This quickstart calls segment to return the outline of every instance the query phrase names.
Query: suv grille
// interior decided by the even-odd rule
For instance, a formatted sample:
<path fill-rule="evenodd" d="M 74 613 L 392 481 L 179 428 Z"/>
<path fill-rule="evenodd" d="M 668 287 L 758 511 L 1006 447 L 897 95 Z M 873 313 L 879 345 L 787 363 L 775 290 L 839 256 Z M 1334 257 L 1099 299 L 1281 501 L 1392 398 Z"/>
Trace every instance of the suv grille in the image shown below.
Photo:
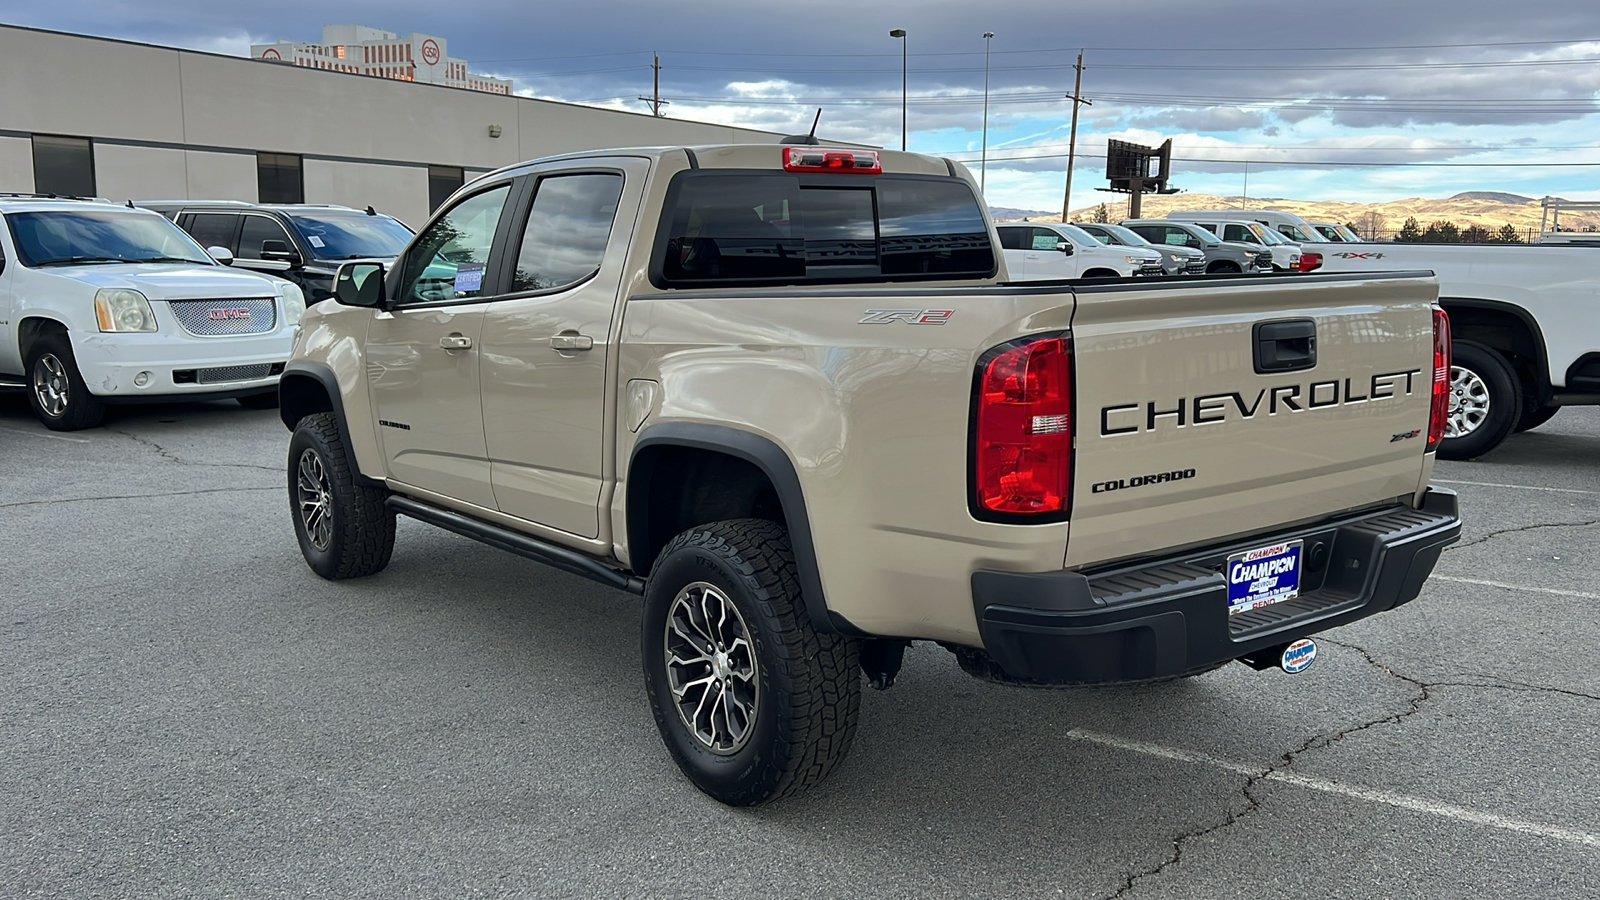
<path fill-rule="evenodd" d="M 168 301 L 173 314 L 186 332 L 197 336 L 221 336 L 264 333 L 272 331 L 276 324 L 275 301 L 269 297 L 232 300 L 212 300 Z"/>
<path fill-rule="evenodd" d="M 1200 259 L 1188 263 L 1184 271 L 1188 274 L 1204 274 L 1206 270 L 1206 263 L 1204 259 Z"/>
<path fill-rule="evenodd" d="M 207 384 L 252 380 L 268 377 L 273 374 L 274 363 L 232 366 L 196 369 L 196 383 Z"/>

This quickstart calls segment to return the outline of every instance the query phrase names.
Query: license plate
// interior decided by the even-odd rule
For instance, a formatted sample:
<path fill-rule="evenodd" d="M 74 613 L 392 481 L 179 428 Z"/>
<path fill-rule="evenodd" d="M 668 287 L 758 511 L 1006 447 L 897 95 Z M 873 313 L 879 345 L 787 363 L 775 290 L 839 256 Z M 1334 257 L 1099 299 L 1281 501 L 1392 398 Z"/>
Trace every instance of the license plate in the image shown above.
<path fill-rule="evenodd" d="M 1228 585 L 1228 611 L 1230 615 L 1249 611 L 1295 598 L 1299 591 L 1303 545 L 1303 541 L 1297 540 L 1258 548 L 1229 556 L 1226 572 Z"/>

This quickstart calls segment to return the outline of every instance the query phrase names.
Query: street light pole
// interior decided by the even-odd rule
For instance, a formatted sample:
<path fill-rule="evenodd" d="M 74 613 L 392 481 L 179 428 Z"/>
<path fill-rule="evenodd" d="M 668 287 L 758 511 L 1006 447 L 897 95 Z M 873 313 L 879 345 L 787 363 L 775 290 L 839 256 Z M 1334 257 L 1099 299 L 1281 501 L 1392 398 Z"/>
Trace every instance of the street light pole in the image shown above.
<path fill-rule="evenodd" d="M 982 139 L 982 157 L 980 179 L 980 194 L 986 187 L 987 118 L 989 97 L 990 44 L 995 33 L 985 31 L 982 36 L 985 40 L 985 70 Z"/>
<path fill-rule="evenodd" d="M 907 97 L 907 44 L 906 37 L 908 32 L 904 29 L 893 29 L 888 33 L 892 38 L 899 39 L 902 45 L 902 151 L 907 150 L 907 119 L 906 115 Z"/>

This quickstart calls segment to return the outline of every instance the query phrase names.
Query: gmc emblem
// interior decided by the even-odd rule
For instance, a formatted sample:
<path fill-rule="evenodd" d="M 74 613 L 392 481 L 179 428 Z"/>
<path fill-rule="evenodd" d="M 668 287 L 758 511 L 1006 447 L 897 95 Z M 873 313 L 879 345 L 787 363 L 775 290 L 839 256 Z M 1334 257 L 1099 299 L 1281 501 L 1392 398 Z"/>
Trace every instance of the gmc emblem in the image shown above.
<path fill-rule="evenodd" d="M 247 320 L 251 318 L 251 311 L 247 308 L 215 308 L 207 311 L 208 318 L 214 320 L 235 320 L 242 319 Z"/>

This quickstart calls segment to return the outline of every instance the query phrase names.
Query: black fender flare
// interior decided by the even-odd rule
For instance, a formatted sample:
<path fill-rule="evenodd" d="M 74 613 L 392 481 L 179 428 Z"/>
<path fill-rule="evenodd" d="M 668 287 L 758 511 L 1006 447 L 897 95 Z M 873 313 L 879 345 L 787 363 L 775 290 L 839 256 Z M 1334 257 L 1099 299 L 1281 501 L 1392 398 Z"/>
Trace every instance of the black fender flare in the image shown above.
<path fill-rule="evenodd" d="M 301 418 L 314 412 L 329 411 L 335 416 L 337 429 L 344 446 L 347 464 L 356 477 L 371 484 L 381 484 L 381 481 L 364 475 L 358 464 L 351 439 L 337 378 L 330 367 L 318 362 L 301 360 L 289 362 L 281 376 L 278 387 L 280 419 L 292 433 Z M 317 383 L 328 402 L 326 411 L 319 405 L 308 405 L 295 384 L 306 380 Z"/>
<path fill-rule="evenodd" d="M 649 544 L 649 495 L 653 465 L 644 451 L 657 447 L 672 446 L 711 451 L 744 460 L 759 469 L 773 486 L 782 507 L 794 555 L 805 606 L 814 628 L 820 633 L 861 634 L 845 620 L 829 612 L 824 595 L 808 513 L 797 472 L 788 454 L 769 438 L 731 427 L 706 423 L 670 422 L 649 426 L 641 432 L 632 450 L 626 486 L 626 529 L 632 572 L 646 578 L 654 561 L 634 556 Z"/>

